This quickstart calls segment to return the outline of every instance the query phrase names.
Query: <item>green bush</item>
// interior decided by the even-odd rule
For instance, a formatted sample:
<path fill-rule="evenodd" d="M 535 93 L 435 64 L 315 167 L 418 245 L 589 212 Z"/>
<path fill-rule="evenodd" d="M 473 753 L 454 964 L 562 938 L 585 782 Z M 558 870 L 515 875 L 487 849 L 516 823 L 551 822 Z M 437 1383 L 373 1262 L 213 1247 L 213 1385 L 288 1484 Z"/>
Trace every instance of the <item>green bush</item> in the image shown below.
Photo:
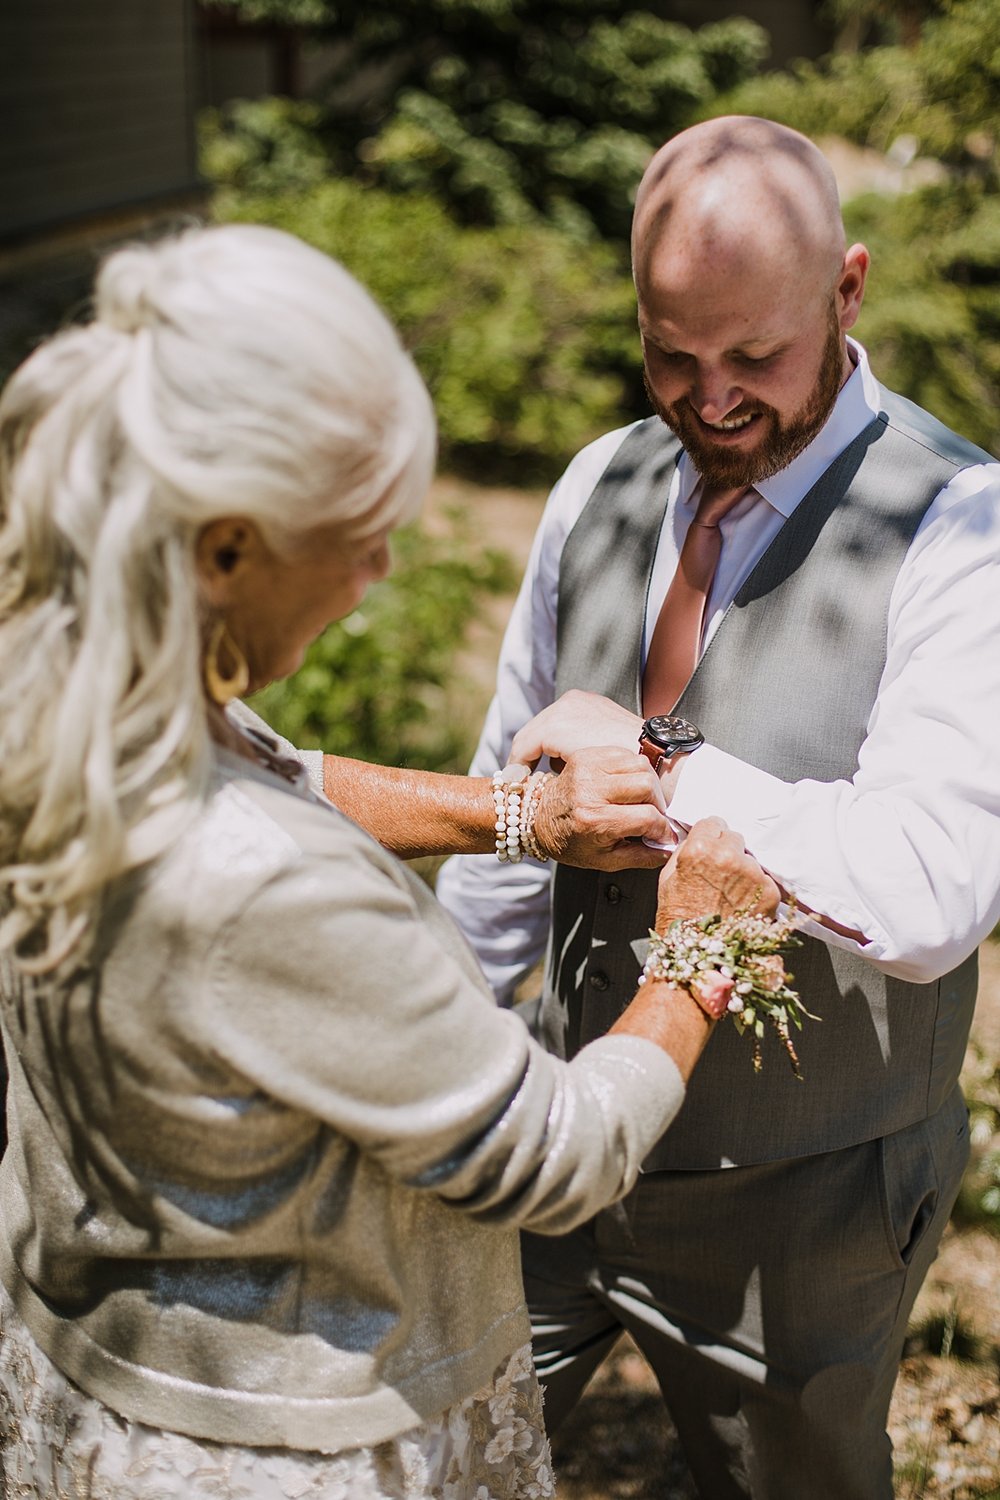
<path fill-rule="evenodd" d="M 874 256 L 869 286 L 857 333 L 868 348 L 879 377 L 988 450 L 1000 454 L 1000 183 L 998 179 L 997 102 L 1000 97 L 1000 44 L 996 0 L 938 0 L 912 47 L 879 47 L 867 52 L 835 55 L 819 63 L 798 63 L 788 72 L 744 83 L 720 102 L 723 109 L 767 115 L 815 137 L 842 136 L 859 145 L 885 151 L 901 136 L 911 136 L 916 151 L 947 163 L 949 178 L 938 186 L 899 196 L 869 194 L 844 205 L 848 235 L 867 243 Z M 901 11 L 897 6 L 864 6 L 865 10 Z"/>
<path fill-rule="evenodd" d="M 270 97 L 256 100 L 236 100 L 223 108 L 202 110 L 198 123 L 200 170 L 211 182 L 246 193 L 298 192 L 321 183 L 329 173 L 329 159 L 320 135 L 321 113 L 312 102 Z"/>
<path fill-rule="evenodd" d="M 869 351 L 879 377 L 991 452 L 1000 453 L 1000 198 L 971 182 L 933 187 L 895 199 L 865 197 L 846 206 L 848 234 L 866 243 L 874 255 L 869 287 L 857 332 Z"/>
<path fill-rule="evenodd" d="M 466 530 L 453 517 L 450 537 L 434 537 L 416 526 L 402 530 L 393 539 L 394 569 L 389 578 L 373 586 L 360 607 L 344 620 L 331 626 L 309 651 L 301 669 L 291 678 L 272 684 L 251 701 L 269 723 L 301 748 L 319 748 L 329 753 L 424 769 L 465 771 L 477 725 L 471 724 L 463 703 L 464 685 L 454 674 L 454 658 L 488 597 L 513 586 L 511 565 L 503 554 L 471 548 Z"/>
<path fill-rule="evenodd" d="M 836 54 L 817 63 L 799 62 L 786 73 L 751 79 L 733 89 L 722 102 L 724 109 L 770 116 L 813 136 L 841 135 L 862 145 L 885 151 L 899 135 L 912 135 L 922 154 L 974 169 L 996 183 L 997 102 L 1000 97 L 1000 38 L 996 0 L 944 0 L 943 13 L 930 17 L 922 27 L 919 43 L 912 47 L 877 47 L 865 52 Z"/>
<path fill-rule="evenodd" d="M 489 230 L 461 228 L 431 199 L 387 194 L 346 181 L 329 181 L 296 193 L 253 195 L 227 190 L 217 195 L 216 217 L 271 224 L 292 232 L 342 261 L 376 296 L 400 330 L 427 381 L 436 405 L 443 451 L 451 463 L 474 462 L 480 478 L 496 478 L 489 464 L 519 461 L 521 479 L 555 471 L 585 440 L 624 420 L 629 382 L 637 383 L 640 363 L 632 284 L 614 249 L 598 243 L 578 244 L 550 226 L 530 225 Z"/>
<path fill-rule="evenodd" d="M 980 1225 L 1000 1236 L 1000 1065 L 985 1056 L 982 1048 L 972 1045 L 962 1078 L 970 1119 L 971 1155 L 954 1213 L 956 1221 L 965 1225 Z"/>
<path fill-rule="evenodd" d="M 459 223 L 483 226 L 553 223 L 581 238 L 627 239 L 632 195 L 651 151 L 718 95 L 752 73 L 768 51 L 764 30 L 739 16 L 691 30 L 649 11 L 625 9 L 612 0 L 464 0 L 212 0 L 251 19 L 313 23 L 312 34 L 335 42 L 337 59 L 316 95 L 317 129 L 334 173 L 395 192 L 429 194 Z M 247 112 L 228 111 L 218 118 L 224 132 L 245 137 L 232 154 L 244 180 L 257 174 L 252 152 L 267 145 Z"/>

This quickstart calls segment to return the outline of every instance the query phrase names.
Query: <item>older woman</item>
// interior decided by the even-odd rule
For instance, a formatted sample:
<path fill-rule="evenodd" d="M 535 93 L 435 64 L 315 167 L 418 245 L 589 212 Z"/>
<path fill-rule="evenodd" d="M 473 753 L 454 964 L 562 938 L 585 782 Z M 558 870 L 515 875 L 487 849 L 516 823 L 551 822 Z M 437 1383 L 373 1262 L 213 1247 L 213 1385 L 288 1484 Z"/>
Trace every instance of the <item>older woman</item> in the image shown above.
<path fill-rule="evenodd" d="M 0 1438 L 5 1496 L 544 1496 L 553 1493 L 518 1269 L 517 1226 L 558 1234 L 624 1191 L 676 1109 L 713 1020 L 691 993 L 653 977 L 609 1034 L 566 1066 L 537 1049 L 516 1016 L 492 1007 L 471 955 L 423 885 L 379 843 L 311 792 L 300 762 L 233 698 L 297 667 L 307 643 L 386 571 L 389 530 L 416 510 L 432 469 L 432 421 L 426 393 L 385 318 L 342 268 L 287 236 L 256 227 L 210 229 L 112 256 L 98 278 L 95 320 L 57 335 L 17 372 L 0 402 L 0 896 L 4 1034 L 11 1074 L 9 1147 L 0 1176 Z M 639 757 L 592 751 L 552 781 L 389 781 L 398 845 L 494 849 L 497 803 L 504 814 L 501 852 L 622 860 L 626 839 L 662 825 Z M 720 879 L 738 906 L 766 884 L 735 835 L 710 822 L 664 882 L 659 921 L 716 907 Z M 614 836 L 593 808 L 618 809 Z"/>

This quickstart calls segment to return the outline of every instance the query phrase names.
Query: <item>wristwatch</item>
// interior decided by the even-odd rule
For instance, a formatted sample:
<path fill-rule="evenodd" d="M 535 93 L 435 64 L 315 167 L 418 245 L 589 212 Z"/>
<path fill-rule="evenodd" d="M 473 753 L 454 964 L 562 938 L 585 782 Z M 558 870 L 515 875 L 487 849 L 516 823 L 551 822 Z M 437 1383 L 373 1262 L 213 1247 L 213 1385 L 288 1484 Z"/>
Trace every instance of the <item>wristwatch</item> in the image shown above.
<path fill-rule="evenodd" d="M 695 725 L 681 717 L 673 715 L 654 715 L 643 722 L 639 739 L 639 752 L 647 758 L 655 771 L 660 771 L 663 762 L 676 755 L 689 753 L 704 744 L 704 737 Z"/>

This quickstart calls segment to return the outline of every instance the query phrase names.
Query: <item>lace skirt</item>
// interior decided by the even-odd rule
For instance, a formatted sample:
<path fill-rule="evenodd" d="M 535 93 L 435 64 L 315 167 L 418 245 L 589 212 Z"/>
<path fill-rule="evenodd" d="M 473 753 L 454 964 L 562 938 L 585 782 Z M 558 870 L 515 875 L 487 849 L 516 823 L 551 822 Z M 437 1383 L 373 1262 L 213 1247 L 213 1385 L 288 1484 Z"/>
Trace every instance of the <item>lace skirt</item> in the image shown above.
<path fill-rule="evenodd" d="M 547 1500 L 555 1494 L 548 1444 L 544 1434 L 540 1393 L 527 1345 L 504 1362 L 488 1385 L 444 1411 L 438 1418 L 375 1447 L 331 1455 L 279 1448 L 255 1448 L 215 1443 L 157 1429 L 124 1419 L 68 1381 L 40 1350 L 0 1286 L 0 1495 L 3 1500 L 310 1500 Z"/>

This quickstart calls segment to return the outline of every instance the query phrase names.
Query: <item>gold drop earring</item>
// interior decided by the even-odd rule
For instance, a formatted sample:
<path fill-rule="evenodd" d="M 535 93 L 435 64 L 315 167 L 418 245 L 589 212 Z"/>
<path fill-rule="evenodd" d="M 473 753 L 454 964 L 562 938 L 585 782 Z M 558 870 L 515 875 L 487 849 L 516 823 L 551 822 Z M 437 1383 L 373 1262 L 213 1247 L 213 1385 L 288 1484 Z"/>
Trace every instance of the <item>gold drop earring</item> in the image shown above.
<path fill-rule="evenodd" d="M 247 690 L 250 678 L 247 660 L 230 633 L 224 620 L 219 618 L 213 626 L 206 650 L 203 667 L 205 685 L 211 699 L 219 706 L 224 708 L 230 701 L 243 695 Z"/>

